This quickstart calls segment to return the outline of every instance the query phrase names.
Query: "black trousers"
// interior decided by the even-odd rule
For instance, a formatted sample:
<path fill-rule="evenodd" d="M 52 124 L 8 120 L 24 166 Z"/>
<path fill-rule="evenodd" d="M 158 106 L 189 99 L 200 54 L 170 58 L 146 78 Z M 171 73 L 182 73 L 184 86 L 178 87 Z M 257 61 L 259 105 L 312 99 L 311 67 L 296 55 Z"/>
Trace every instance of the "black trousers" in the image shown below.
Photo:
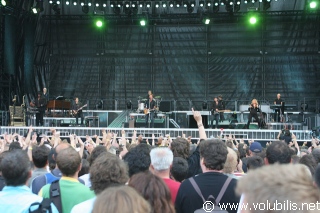
<path fill-rule="evenodd" d="M 215 127 L 216 128 L 218 128 L 219 117 L 220 117 L 219 113 L 215 113 L 217 114 L 212 114 L 211 117 L 211 128 L 213 128 L 213 122 L 215 121 L 216 122 Z"/>
<path fill-rule="evenodd" d="M 36 113 L 36 126 L 43 126 L 43 123 L 44 111 L 38 111 L 40 112 Z"/>
<path fill-rule="evenodd" d="M 259 120 L 257 112 L 253 110 L 253 111 L 250 112 L 248 118 L 247 127 L 248 129 L 252 119 L 253 117 L 258 123 L 259 129 L 260 127 L 260 118 Z"/>
<path fill-rule="evenodd" d="M 153 112 L 149 112 L 149 113 L 145 115 L 145 120 L 146 128 L 151 127 L 149 128 L 154 128 L 154 112 L 152 111 Z M 151 124 L 149 127 L 149 118 L 150 117 Z"/>
<path fill-rule="evenodd" d="M 82 111 L 77 111 L 79 112 L 75 115 L 76 121 L 77 126 L 79 123 L 78 122 L 78 118 L 81 118 L 81 125 L 83 125 L 83 121 L 84 119 Z"/>

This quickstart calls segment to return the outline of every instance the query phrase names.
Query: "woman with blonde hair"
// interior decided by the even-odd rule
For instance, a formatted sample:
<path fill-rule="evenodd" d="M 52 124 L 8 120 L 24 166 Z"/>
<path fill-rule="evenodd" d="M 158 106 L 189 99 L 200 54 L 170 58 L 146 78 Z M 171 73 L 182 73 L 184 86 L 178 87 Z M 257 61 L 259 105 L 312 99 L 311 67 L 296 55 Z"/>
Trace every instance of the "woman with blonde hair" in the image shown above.
<path fill-rule="evenodd" d="M 258 123 L 259 129 L 260 127 L 260 119 L 258 118 L 258 114 L 256 113 L 260 112 L 259 105 L 257 99 L 253 99 L 251 102 L 251 103 L 248 109 L 249 111 L 248 121 L 246 127 L 248 130 L 249 128 L 250 123 L 252 119 L 252 116 Z"/>
<path fill-rule="evenodd" d="M 97 196 L 97 200 L 95 202 L 92 213 L 118 212 L 125 213 L 151 213 L 151 209 L 149 204 L 136 190 L 131 187 L 127 186 L 120 186 L 116 187 L 110 187 L 106 189 L 101 193 Z"/>

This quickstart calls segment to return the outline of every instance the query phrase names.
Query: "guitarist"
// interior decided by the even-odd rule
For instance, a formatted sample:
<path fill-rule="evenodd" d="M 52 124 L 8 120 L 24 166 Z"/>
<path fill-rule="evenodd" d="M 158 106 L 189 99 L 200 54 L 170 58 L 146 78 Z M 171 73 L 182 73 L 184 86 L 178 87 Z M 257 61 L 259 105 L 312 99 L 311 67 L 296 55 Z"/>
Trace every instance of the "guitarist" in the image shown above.
<path fill-rule="evenodd" d="M 150 93 L 149 98 L 145 103 L 145 110 L 144 108 L 145 119 L 146 127 L 150 127 L 148 124 L 149 124 L 149 117 L 150 115 L 151 126 L 151 128 L 154 128 L 154 116 L 156 107 L 156 103 L 154 99 L 153 100 L 153 95 L 151 94 Z"/>
<path fill-rule="evenodd" d="M 219 118 L 220 117 L 219 112 L 219 102 L 217 97 L 215 97 L 213 103 L 212 102 L 211 112 L 212 116 L 211 123 L 211 128 L 213 128 L 213 122 L 216 121 L 215 127 L 217 130 L 218 126 Z"/>
<path fill-rule="evenodd" d="M 81 120 L 81 125 L 83 125 L 83 121 L 84 119 L 82 111 L 82 107 L 81 109 L 82 105 L 80 101 L 79 103 L 79 100 L 77 96 L 74 100 L 72 107 L 72 112 L 74 116 L 76 119 L 76 123 L 78 126 L 78 119 L 80 116 Z"/>

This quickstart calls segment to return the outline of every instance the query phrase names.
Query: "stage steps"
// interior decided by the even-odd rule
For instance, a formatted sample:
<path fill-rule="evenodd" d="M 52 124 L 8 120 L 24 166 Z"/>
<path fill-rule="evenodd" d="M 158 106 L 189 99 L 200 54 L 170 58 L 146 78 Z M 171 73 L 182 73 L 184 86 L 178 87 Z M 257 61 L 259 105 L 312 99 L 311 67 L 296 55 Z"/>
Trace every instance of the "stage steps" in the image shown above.
<path fill-rule="evenodd" d="M 110 123 L 108 127 L 111 128 L 120 128 L 122 127 L 124 122 L 126 122 L 128 114 L 129 114 L 129 111 L 127 110 L 125 110 L 121 112 L 112 122 L 113 123 Z"/>

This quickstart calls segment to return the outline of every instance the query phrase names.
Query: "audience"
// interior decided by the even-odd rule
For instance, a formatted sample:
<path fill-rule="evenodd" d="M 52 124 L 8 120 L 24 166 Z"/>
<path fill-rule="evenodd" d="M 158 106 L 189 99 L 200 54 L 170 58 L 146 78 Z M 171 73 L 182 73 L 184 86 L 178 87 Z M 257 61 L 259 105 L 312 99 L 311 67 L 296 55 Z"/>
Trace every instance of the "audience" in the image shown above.
<path fill-rule="evenodd" d="M 223 168 L 223 173 L 230 177 L 237 179 L 242 175 L 238 173 L 236 176 L 234 173 L 236 169 L 238 164 L 237 159 L 237 154 L 232 148 L 228 147 L 227 148 L 228 152 L 226 161 Z"/>
<path fill-rule="evenodd" d="M 151 209 L 149 204 L 137 191 L 132 188 L 128 186 L 121 186 L 119 187 L 111 187 L 105 190 L 99 194 L 95 203 L 92 213 L 107 213 L 105 212 L 115 213 L 119 212 L 124 213 L 151 213 Z"/>
<path fill-rule="evenodd" d="M 256 169 L 262 167 L 264 164 L 264 160 L 259 156 L 251 156 L 253 157 L 249 157 L 247 160 L 247 171 Z"/>
<path fill-rule="evenodd" d="M 282 164 L 287 164 L 291 162 L 291 152 L 289 147 L 285 142 L 279 141 L 275 141 L 269 145 L 266 151 L 265 165 L 266 164 L 273 164 L 277 163 Z"/>
<path fill-rule="evenodd" d="M 173 205 L 170 191 L 167 186 L 161 178 L 155 175 L 148 171 L 144 172 L 142 172 L 134 175 L 130 178 L 129 183 L 128 185 L 132 187 L 138 191 L 150 204 L 152 210 L 150 211 L 153 213 L 173 213 L 175 212 L 174 205 Z"/>
<path fill-rule="evenodd" d="M 174 157 L 173 160 L 172 166 L 170 172 L 172 179 L 177 180 L 175 181 L 181 182 L 187 177 L 188 173 L 188 161 L 181 157 Z"/>
<path fill-rule="evenodd" d="M 194 181 L 198 185 L 203 196 L 206 199 L 211 195 L 216 198 L 225 182 L 230 181 L 226 189 L 225 194 L 221 199 L 220 204 L 227 204 L 227 203 L 236 205 L 239 201 L 239 197 L 235 193 L 235 189 L 237 181 L 236 179 L 230 178 L 222 173 L 223 168 L 226 161 L 228 152 L 226 144 L 222 140 L 218 139 L 209 139 L 211 140 L 206 140 L 200 143 L 200 158 L 201 166 L 203 173 L 193 177 Z M 177 213 L 183 212 L 184 213 L 192 213 L 196 210 L 202 208 L 204 202 L 195 190 L 189 178 L 181 183 L 176 200 L 175 206 Z M 231 212 L 237 212 L 237 209 L 231 209 L 229 205 L 226 211 Z"/>
<path fill-rule="evenodd" d="M 4 157 L 8 152 L 9 151 L 5 151 L 1 153 L 0 154 L 0 190 L 1 192 L 4 187 L 5 185 L 5 179 L 3 177 L 2 173 L 1 162 Z"/>
<path fill-rule="evenodd" d="M 123 185 L 127 182 L 129 178 L 127 165 L 115 155 L 108 152 L 104 152 L 99 155 L 94 161 L 90 169 L 90 181 L 92 185 L 91 188 L 95 193 L 98 196 L 101 192 L 109 187 L 119 185 Z M 96 197 L 95 197 L 74 206 L 71 213 L 76 213 L 80 212 L 85 213 L 91 213 Z"/>
<path fill-rule="evenodd" d="M 48 165 L 48 158 L 50 150 L 47 146 L 43 145 L 39 146 L 33 146 L 32 149 L 32 161 L 35 168 L 33 169 L 31 178 L 30 178 L 28 182 L 28 186 L 31 187 L 32 183 L 33 180 L 37 177 L 41 175 L 44 175 L 49 172 L 48 171 L 47 167 Z"/>
<path fill-rule="evenodd" d="M 311 154 L 302 156 L 300 160 L 299 159 L 299 163 L 304 165 L 307 166 L 310 171 L 311 175 L 314 176 L 317 165 L 317 163 L 312 154 L 310 155 Z"/>
<path fill-rule="evenodd" d="M 129 170 L 129 177 L 130 177 L 137 173 L 146 171 L 149 169 L 151 161 L 150 156 L 150 149 L 149 145 L 145 144 L 146 143 L 142 143 L 138 145 L 130 150 L 123 158 L 124 161 L 128 164 Z"/>
<path fill-rule="evenodd" d="M 78 180 L 78 173 L 81 168 L 81 160 L 80 156 L 74 148 L 70 147 L 60 151 L 57 156 L 56 160 L 58 167 L 62 173 L 62 177 L 59 181 L 60 192 L 60 196 L 62 208 L 62 212 L 70 212 L 73 207 L 78 204 L 94 197 L 94 192 L 89 189 L 89 188 L 82 184 Z M 39 195 L 45 198 L 50 198 L 51 196 L 50 185 L 52 184 L 47 184 L 40 190 Z"/>
<path fill-rule="evenodd" d="M 306 166 L 297 164 L 293 165 L 289 164 L 277 164 L 273 165 L 265 166 L 255 170 L 254 172 L 250 172 L 239 180 L 237 187 L 237 193 L 242 195 L 240 206 L 246 206 L 246 209 L 243 208 L 241 212 L 252 213 L 275 211 L 275 207 L 279 209 L 275 212 L 318 212 L 319 194 L 318 188 L 314 187 L 312 177 L 308 169 Z M 310 210 L 308 204 L 312 205 Z M 263 208 L 265 210 L 259 210 Z"/>
<path fill-rule="evenodd" d="M 30 189 L 27 185 L 27 181 L 31 176 L 31 166 L 27 152 L 20 149 L 16 149 L 8 152 L 4 155 L 1 161 L 1 167 L 2 175 L 5 181 L 6 185 L 0 193 L 0 212 L 3 213 L 28 213 L 30 205 L 37 202 L 41 203 L 43 199 L 39 196 L 32 193 Z M 51 213 L 59 213 L 55 206 L 51 203 Z M 34 206 L 34 210 L 40 206 Z"/>
<path fill-rule="evenodd" d="M 155 148 L 151 150 L 150 154 L 151 160 L 150 171 L 152 172 L 159 177 L 163 179 L 163 180 L 167 185 L 171 193 L 172 201 L 174 204 L 176 197 L 177 193 L 180 186 L 180 183 L 170 179 L 170 168 L 172 165 L 173 159 L 173 155 L 172 151 L 168 148 L 164 147 L 159 147 L 161 148 Z"/>

